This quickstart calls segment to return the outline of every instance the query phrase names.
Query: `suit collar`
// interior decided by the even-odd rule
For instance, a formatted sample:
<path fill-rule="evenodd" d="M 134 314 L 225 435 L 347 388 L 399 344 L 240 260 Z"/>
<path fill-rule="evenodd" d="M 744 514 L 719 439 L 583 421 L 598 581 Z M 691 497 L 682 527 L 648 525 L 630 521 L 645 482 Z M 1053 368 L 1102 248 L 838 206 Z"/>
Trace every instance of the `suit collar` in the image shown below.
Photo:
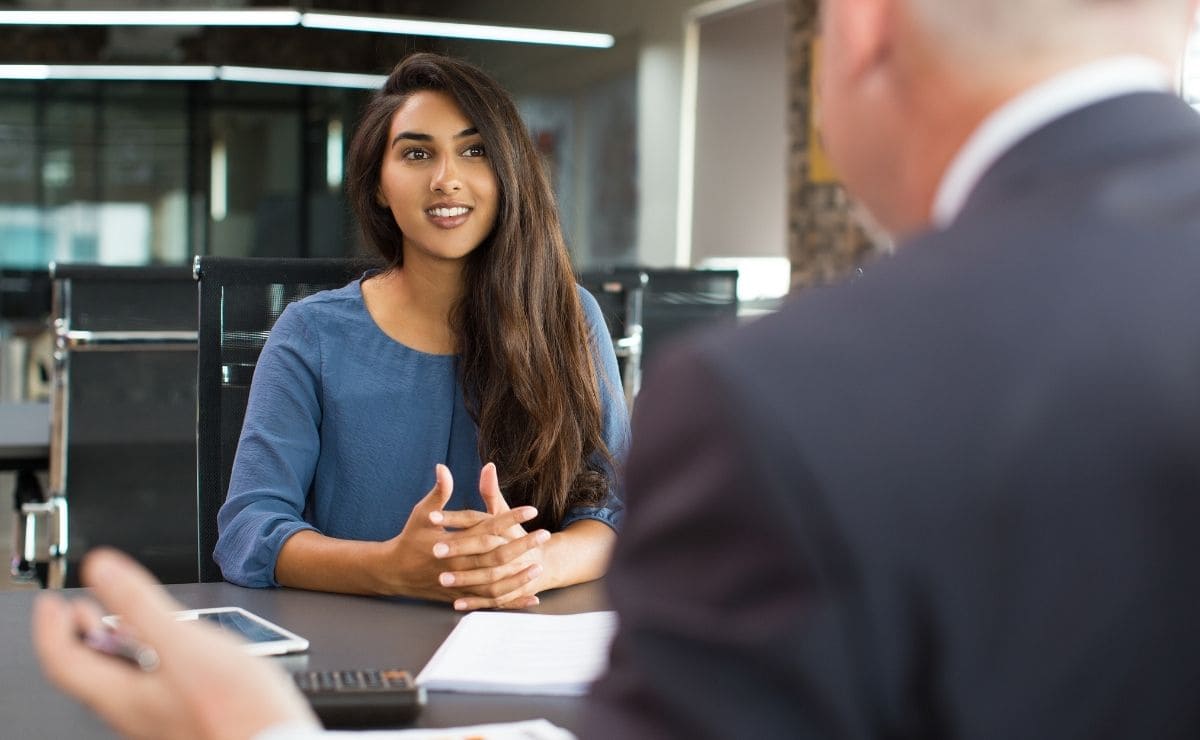
<path fill-rule="evenodd" d="M 1125 95 L 1099 102 L 1061 117 L 1024 138 L 1000 157 L 972 191 L 959 215 L 960 219 L 1014 197 L 1028 197 L 1039 187 L 1066 182 L 1081 172 L 1097 172 L 1098 168 L 1123 166 L 1127 162 L 1135 165 L 1139 158 L 1152 155 L 1164 146 L 1185 144 L 1196 145 L 1200 140 L 1200 118 L 1192 108 L 1174 94 L 1149 92 Z"/>
<path fill-rule="evenodd" d="M 1098 60 L 1057 74 L 1025 90 L 995 110 L 976 128 L 946 169 L 932 205 L 931 220 L 935 227 L 944 227 L 956 218 L 973 190 L 991 166 L 1020 141 L 1055 120 L 1100 101 L 1132 93 L 1149 91 L 1162 92 L 1169 89 L 1167 69 L 1153 59 L 1137 56 L 1123 56 Z"/>

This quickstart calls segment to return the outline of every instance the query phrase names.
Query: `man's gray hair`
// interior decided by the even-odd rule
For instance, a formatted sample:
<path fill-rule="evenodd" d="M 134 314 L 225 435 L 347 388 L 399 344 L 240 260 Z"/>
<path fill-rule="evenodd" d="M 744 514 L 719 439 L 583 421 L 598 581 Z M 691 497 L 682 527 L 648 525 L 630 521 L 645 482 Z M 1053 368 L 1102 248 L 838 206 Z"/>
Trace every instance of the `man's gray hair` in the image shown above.
<path fill-rule="evenodd" d="M 1048 59 L 1087 58 L 1105 55 L 1135 53 L 1153 56 L 1171 65 L 1177 61 L 1187 34 L 1194 25 L 1190 16 L 1191 0 L 907 0 L 915 18 L 953 55 L 985 65 L 1003 64 L 1006 60 L 1030 63 L 1042 58 Z"/>

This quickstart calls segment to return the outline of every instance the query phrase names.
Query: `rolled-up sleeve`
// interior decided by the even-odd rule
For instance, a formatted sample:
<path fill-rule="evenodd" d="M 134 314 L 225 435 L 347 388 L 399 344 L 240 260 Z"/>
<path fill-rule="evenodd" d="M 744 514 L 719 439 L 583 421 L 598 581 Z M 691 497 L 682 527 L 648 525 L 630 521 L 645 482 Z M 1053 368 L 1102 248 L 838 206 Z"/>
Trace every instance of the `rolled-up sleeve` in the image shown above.
<path fill-rule="evenodd" d="M 321 391 L 321 355 L 319 335 L 306 325 L 297 304 L 287 307 L 274 326 L 256 366 L 227 496 L 218 514 L 219 538 L 213 555 L 226 580 L 245 587 L 277 587 L 274 575 L 276 560 L 284 542 L 298 531 L 315 528 L 303 516 L 320 449 Z"/>

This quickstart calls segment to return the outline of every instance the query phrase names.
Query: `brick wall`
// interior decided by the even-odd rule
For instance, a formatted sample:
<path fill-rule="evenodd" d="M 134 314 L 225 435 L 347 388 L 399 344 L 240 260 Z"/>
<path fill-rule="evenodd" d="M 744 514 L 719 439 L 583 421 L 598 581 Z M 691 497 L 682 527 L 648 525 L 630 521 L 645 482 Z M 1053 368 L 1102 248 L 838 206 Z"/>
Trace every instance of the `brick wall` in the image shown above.
<path fill-rule="evenodd" d="M 789 164 L 788 168 L 789 200 L 788 248 L 791 265 L 792 290 L 830 282 L 846 276 L 886 247 L 876 245 L 854 218 L 850 201 L 841 185 L 830 182 L 815 182 L 811 179 L 810 142 L 812 47 L 816 36 L 818 0 L 787 0 L 791 30 L 789 48 Z"/>

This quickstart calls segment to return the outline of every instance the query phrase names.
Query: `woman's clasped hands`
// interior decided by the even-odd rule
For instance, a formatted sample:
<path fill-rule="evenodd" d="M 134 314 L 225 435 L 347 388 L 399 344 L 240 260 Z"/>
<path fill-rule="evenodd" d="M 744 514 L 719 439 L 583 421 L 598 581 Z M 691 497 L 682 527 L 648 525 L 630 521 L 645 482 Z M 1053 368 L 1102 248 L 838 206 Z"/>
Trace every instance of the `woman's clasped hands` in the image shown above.
<path fill-rule="evenodd" d="M 487 511 L 466 510 L 448 511 L 444 509 L 453 490 L 452 476 L 446 465 L 436 465 L 436 485 L 414 508 L 402 532 L 386 544 L 393 548 L 393 562 L 399 563 L 395 593 L 453 602 L 455 609 L 462 611 L 491 608 L 523 609 L 540 603 L 536 593 L 548 587 L 544 545 L 551 540 L 551 533 L 543 529 L 527 532 L 521 525 L 537 516 L 537 510 L 530 505 L 510 509 L 500 490 L 495 464 L 489 463 L 481 471 L 479 489 Z"/>

